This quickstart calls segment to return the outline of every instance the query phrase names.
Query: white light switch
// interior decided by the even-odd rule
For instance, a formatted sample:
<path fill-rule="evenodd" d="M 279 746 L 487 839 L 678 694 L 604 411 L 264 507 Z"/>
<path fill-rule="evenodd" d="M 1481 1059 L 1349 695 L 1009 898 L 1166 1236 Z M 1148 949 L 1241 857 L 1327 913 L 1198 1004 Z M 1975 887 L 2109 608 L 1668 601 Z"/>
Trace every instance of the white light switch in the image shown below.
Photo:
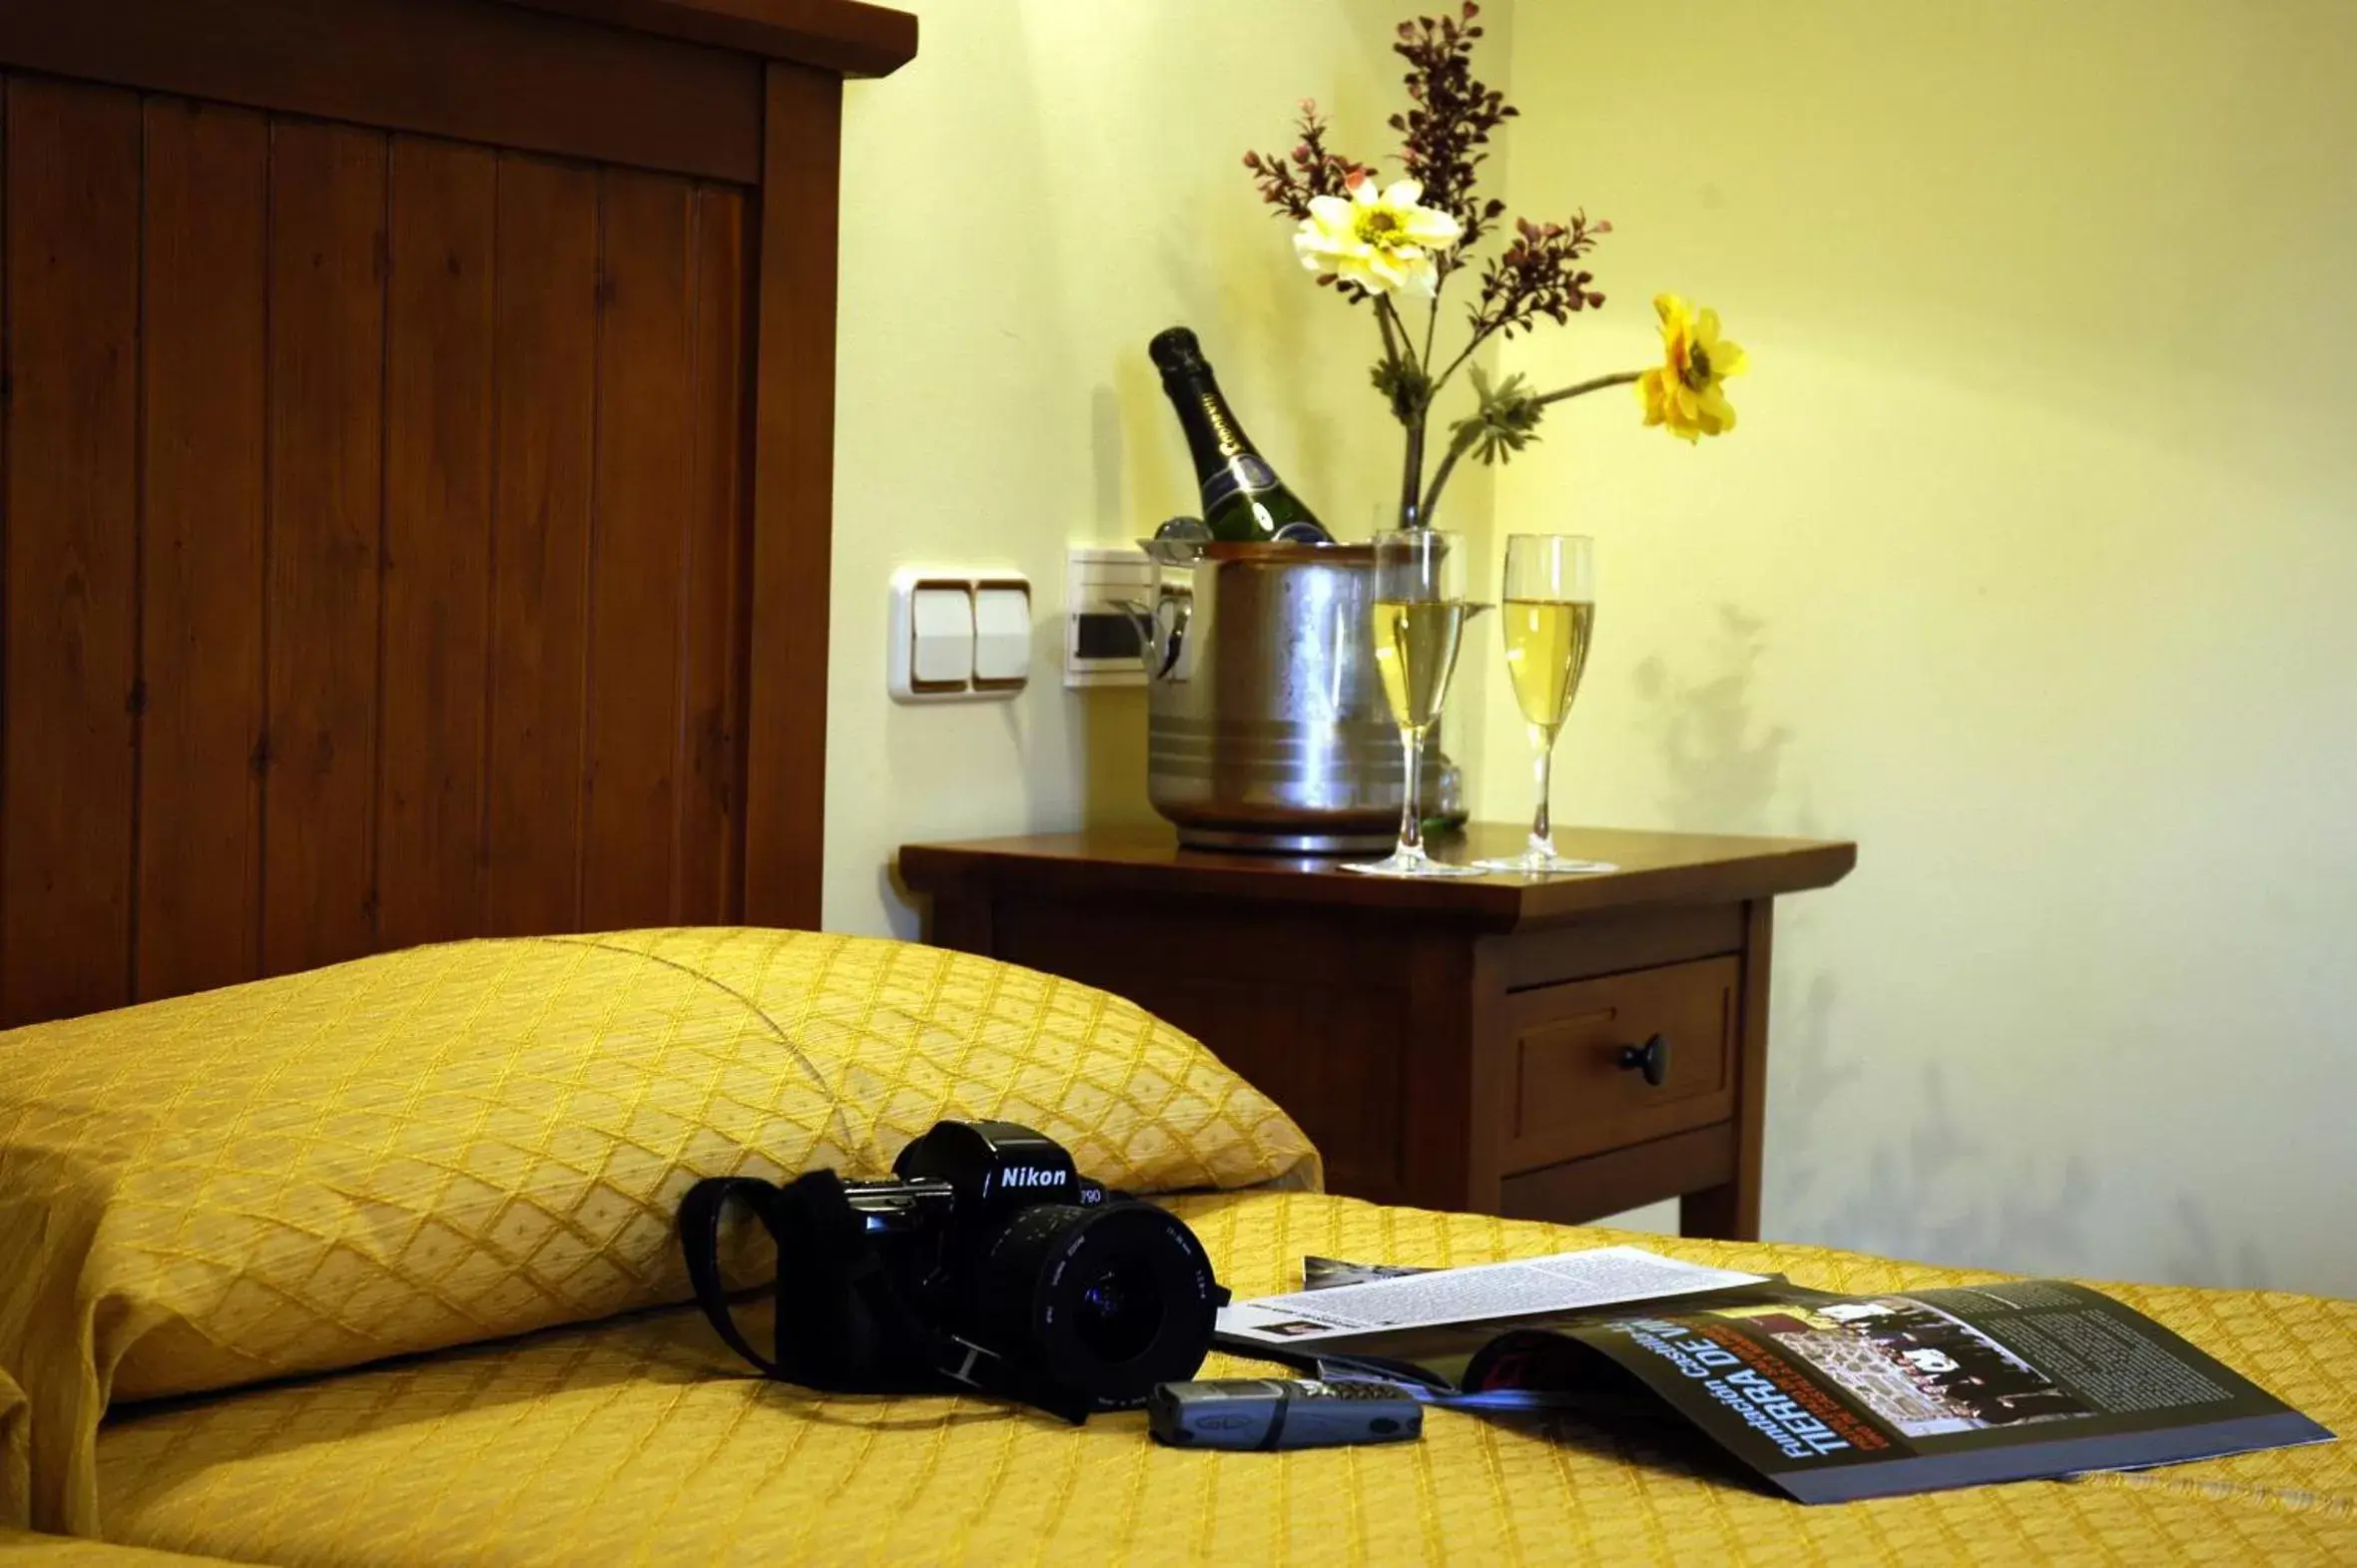
<path fill-rule="evenodd" d="M 1027 683 L 1032 629 L 1029 584 L 1019 580 L 982 580 L 973 585 L 973 681 L 977 690 L 1013 690 Z"/>
<path fill-rule="evenodd" d="M 893 574 L 889 642 L 886 683 L 891 696 L 902 701 L 934 701 L 972 697 L 973 616 L 970 581 L 960 575 L 912 567 Z"/>
<path fill-rule="evenodd" d="M 972 593 L 963 584 L 952 586 L 924 584 L 913 589 L 911 683 L 918 688 L 966 684 L 973 675 L 974 622 Z"/>

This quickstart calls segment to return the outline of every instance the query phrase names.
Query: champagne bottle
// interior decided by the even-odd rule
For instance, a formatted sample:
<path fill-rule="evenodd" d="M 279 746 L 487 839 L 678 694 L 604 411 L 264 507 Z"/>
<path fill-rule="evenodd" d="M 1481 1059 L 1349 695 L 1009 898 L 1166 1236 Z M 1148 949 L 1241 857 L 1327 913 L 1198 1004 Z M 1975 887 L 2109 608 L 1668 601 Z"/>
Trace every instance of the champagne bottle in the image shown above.
<path fill-rule="evenodd" d="M 1284 484 L 1243 431 L 1220 390 L 1192 330 L 1174 326 L 1156 335 L 1148 346 L 1190 447 L 1199 480 L 1203 520 L 1216 540 L 1244 542 L 1269 541 L 1290 524 L 1303 524 L 1324 534 L 1311 510 Z"/>

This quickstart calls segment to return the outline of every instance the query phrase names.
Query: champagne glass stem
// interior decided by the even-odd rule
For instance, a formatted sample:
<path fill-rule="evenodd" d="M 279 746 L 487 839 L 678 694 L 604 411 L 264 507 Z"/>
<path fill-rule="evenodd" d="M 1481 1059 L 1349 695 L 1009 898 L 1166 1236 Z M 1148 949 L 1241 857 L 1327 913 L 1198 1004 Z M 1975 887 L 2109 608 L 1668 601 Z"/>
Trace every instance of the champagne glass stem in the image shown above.
<path fill-rule="evenodd" d="M 1531 732 L 1537 744 L 1535 766 L 1536 803 L 1528 847 L 1531 853 L 1551 858 L 1556 854 L 1551 837 L 1551 764 L 1554 736 L 1535 725 Z"/>
<path fill-rule="evenodd" d="M 1414 858 L 1423 855 L 1421 815 L 1419 805 L 1419 780 L 1424 737 L 1421 727 L 1402 725 L 1400 729 L 1404 758 L 1404 804 L 1397 852 L 1402 856 Z"/>

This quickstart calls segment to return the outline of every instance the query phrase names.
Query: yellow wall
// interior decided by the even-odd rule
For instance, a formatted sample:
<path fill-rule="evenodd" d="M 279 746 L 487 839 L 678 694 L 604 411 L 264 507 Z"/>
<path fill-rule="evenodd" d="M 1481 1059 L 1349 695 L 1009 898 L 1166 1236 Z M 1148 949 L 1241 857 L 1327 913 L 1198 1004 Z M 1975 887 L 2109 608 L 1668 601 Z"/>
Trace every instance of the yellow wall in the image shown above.
<path fill-rule="evenodd" d="M 1031 687 L 1017 702 L 899 708 L 884 696 L 886 581 L 899 564 L 1000 564 L 1027 570 L 1042 607 L 1059 602 L 1067 540 L 1131 540 L 1169 514 L 1199 510 L 1185 447 L 1143 348 L 1154 331 L 1178 321 L 1195 326 L 1245 424 L 1276 464 L 1343 532 L 1362 536 L 1378 498 L 1397 487 L 1397 438 L 1366 382 L 1369 321 L 1316 289 L 1293 262 L 1286 229 L 1259 204 L 1240 159 L 1246 147 L 1285 148 L 1294 101 L 1315 95 L 1364 143 L 1389 111 L 1388 6 L 1320 0 L 1107 4 L 1099 0 L 958 0 L 920 5 L 921 53 L 895 76 L 847 88 L 825 921 L 834 929 L 914 933 L 916 921 L 884 872 L 899 842 L 1145 817 L 1143 692 L 1065 693 L 1060 684 L 1058 629 L 1042 616 Z"/>
<path fill-rule="evenodd" d="M 1638 428 L 1618 393 L 1574 408 L 1498 485 L 1497 527 L 1598 535 L 1600 640 L 1557 776 L 1561 818 L 1856 836 L 1861 868 L 1838 889 L 1789 902 L 1779 933 L 1766 1224 L 1774 1235 L 2024 1269 L 2357 1292 L 2357 9 L 2337 0 L 1985 0 L 1971 5 L 1522 0 L 1515 24 L 1515 208 L 1587 208 L 1619 226 L 1597 262 L 1612 299 L 1604 318 L 1509 347 L 1506 364 L 1552 383 L 1650 355 L 1648 294 L 1669 285 L 1716 303 L 1754 355 L 1734 436 L 1696 451 Z M 1522 808 L 1518 732 L 1494 721 L 1479 802 L 1490 816 Z"/>
<path fill-rule="evenodd" d="M 1672 285 L 1719 304 L 1756 356 L 1735 437 L 1694 451 L 1640 428 L 1618 393 L 1557 411 L 1545 444 L 1502 476 L 1494 524 L 1600 536 L 1602 637 L 1558 775 L 1560 819 L 1855 835 L 1864 856 L 1848 884 L 1789 903 L 1780 926 L 1767 1225 L 1776 1234 L 1991 1265 L 2357 1292 L 2356 1162 L 2357 988 L 2357 717 L 2344 691 L 2357 633 L 2338 601 L 2357 580 L 2357 444 L 2343 431 L 2357 335 L 2357 10 L 2336 0 L 1990 0 L 1970 5 L 1524 0 L 1513 11 L 1510 197 L 1525 212 L 1585 206 L 1619 225 L 1598 261 L 1609 309 L 1510 350 L 1507 366 L 1558 380 L 1650 356 L 1649 292 Z M 1306 92 L 1341 106 L 1348 146 L 1369 147 L 1397 89 L 1388 33 L 1405 0 L 963 0 L 922 6 L 923 54 L 897 77 L 849 89 L 830 758 L 829 925 L 914 931 L 883 872 L 897 842 L 1143 815 L 1139 694 L 1065 695 L 1043 625 L 1038 683 L 1018 704 L 895 710 L 883 695 L 884 581 L 895 564 L 996 558 L 1026 568 L 1052 601 L 1067 538 L 1124 538 L 1191 500 L 1191 475 L 1141 344 L 1174 319 L 1196 325 L 1252 430 L 1340 530 L 1362 533 L 1397 459 L 1365 381 L 1365 323 L 1306 286 L 1235 162 L 1244 145 L 1281 146 L 1287 105 Z M 1520 734 L 1494 681 L 1474 788 L 1487 817 L 1525 809 Z M 1454 495 L 1452 524 L 1486 529 L 1488 497 Z"/>

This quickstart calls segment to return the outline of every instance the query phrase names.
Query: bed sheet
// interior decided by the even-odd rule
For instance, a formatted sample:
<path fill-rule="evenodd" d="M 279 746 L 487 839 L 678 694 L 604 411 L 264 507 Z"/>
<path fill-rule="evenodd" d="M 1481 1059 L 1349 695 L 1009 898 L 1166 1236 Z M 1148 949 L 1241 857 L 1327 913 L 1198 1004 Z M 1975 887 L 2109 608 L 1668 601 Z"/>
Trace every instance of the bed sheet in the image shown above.
<path fill-rule="evenodd" d="M 1169 1564 L 1679 1561 L 1743 1564 L 1954 1562 L 2357 1561 L 2357 1457 L 2348 1441 L 2157 1469 L 1812 1509 L 1772 1498 L 1669 1432 L 1631 1435 L 1572 1420 L 1437 1414 L 1420 1445 L 1235 1456 L 1170 1450 L 1149 1442 L 1136 1415 L 1097 1418 L 1081 1429 L 968 1399 L 828 1397 L 746 1377 L 695 1313 L 666 1311 L 306 1380 L 125 1412 L 100 1435 L 101 1516 L 112 1540 L 257 1562 L 408 1565 L 668 1562 Z M 1854 1292 L 1963 1284 L 1994 1277 L 1802 1247 L 1685 1241 L 1406 1210 L 1297 1192 L 1176 1199 L 1240 1296 L 1293 1288 L 1304 1254 L 1448 1266 L 1629 1239 L 1692 1259 Z M 2357 1432 L 2357 1305 L 2273 1293 L 2107 1288 L 2338 1432 Z M 1210 1374 L 1244 1374 L 1253 1364 L 1216 1358 Z"/>

